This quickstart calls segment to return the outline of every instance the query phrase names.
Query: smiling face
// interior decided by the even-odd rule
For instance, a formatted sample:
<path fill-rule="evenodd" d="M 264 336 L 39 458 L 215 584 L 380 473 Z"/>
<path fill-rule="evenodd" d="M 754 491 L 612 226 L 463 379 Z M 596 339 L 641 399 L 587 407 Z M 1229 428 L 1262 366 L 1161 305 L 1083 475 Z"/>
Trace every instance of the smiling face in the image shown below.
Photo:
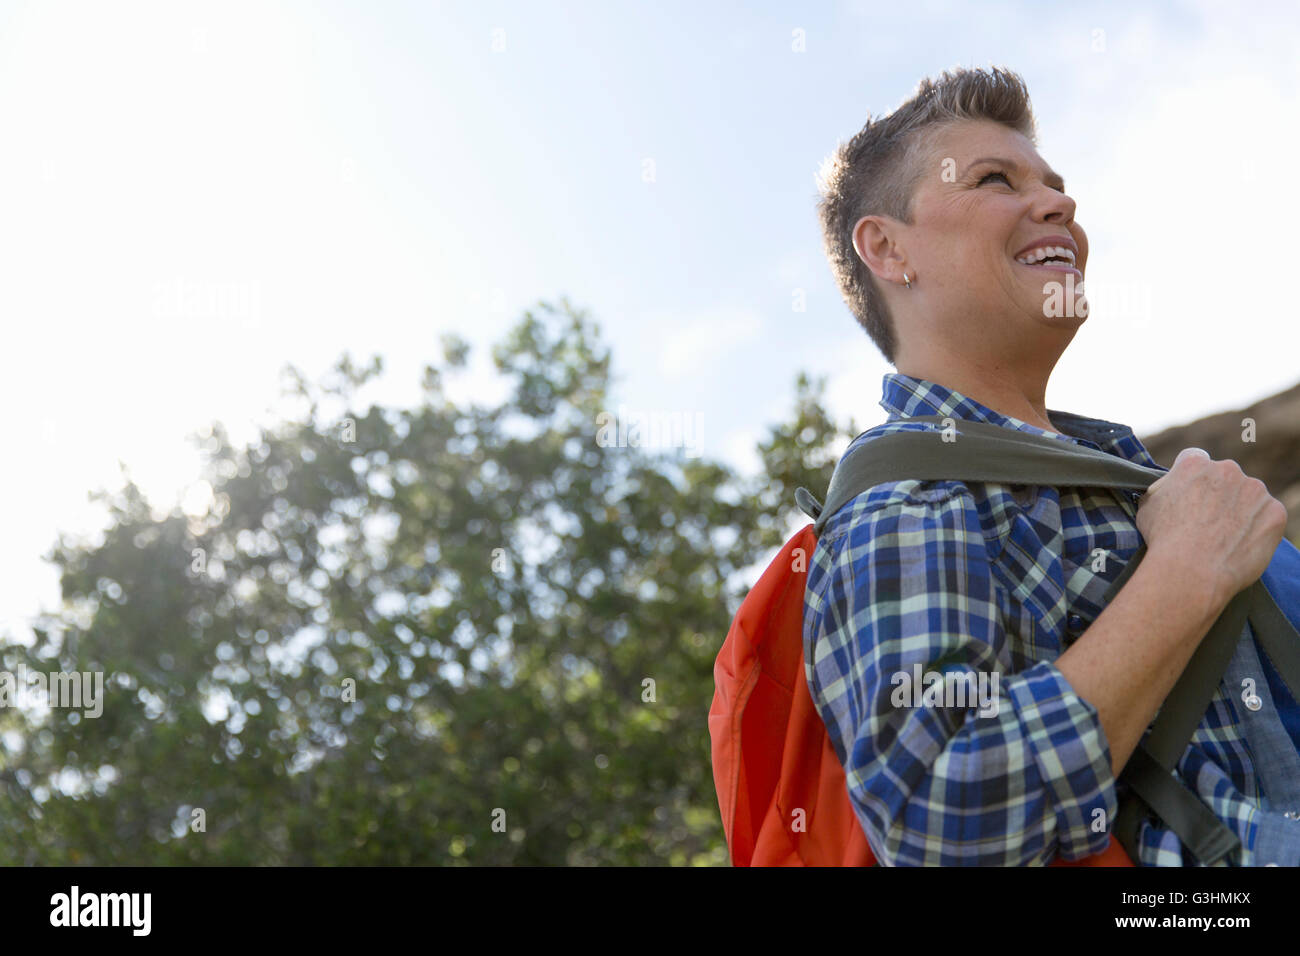
<path fill-rule="evenodd" d="M 890 293 L 904 351 L 916 334 L 941 336 L 964 350 L 1012 352 L 1041 340 L 1048 349 L 1067 341 L 1083 322 L 1087 311 L 1078 297 L 1088 256 L 1087 236 L 1074 219 L 1075 203 L 1064 192 L 1064 185 L 1024 135 L 993 121 L 957 121 L 932 134 L 928 151 L 921 156 L 922 174 L 913 196 L 911 226 L 891 220 L 885 230 L 895 242 L 891 246 L 868 225 L 857 243 L 875 274 L 887 282 L 901 283 L 904 270 L 914 281 L 910 290 L 894 284 Z M 1051 295 L 1065 304 L 1064 315 L 1054 314 L 1047 304 Z"/>

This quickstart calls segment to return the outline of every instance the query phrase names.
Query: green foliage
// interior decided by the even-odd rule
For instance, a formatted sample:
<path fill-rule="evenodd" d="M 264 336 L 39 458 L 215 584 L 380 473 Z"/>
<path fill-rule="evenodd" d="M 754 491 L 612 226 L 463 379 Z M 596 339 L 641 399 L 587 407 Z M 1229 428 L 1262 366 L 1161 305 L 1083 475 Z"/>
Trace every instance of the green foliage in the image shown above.
<path fill-rule="evenodd" d="M 40 625 L 35 647 L 4 646 L 4 667 L 105 673 L 105 702 L 98 720 L 61 707 L 46 715 L 0 711 L 24 745 L 0 750 L 0 862 L 35 864 L 725 864 L 726 855 L 711 773 L 707 724 L 713 661 L 742 592 L 740 585 L 790 528 L 795 486 L 823 490 L 845 438 L 819 406 L 819 388 L 800 378 L 795 418 L 760 447 L 768 474 L 745 478 L 721 463 L 632 447 L 599 447 L 595 421 L 609 403 L 610 358 L 594 325 L 564 302 L 527 313 L 493 355 L 514 391 L 501 407 L 457 406 L 445 396 L 442 381 L 465 363 L 469 347 L 455 336 L 443 341 L 444 365 L 425 369 L 423 402 L 413 409 L 353 408 L 357 391 L 381 369 L 340 361 L 333 380 L 315 388 L 290 371 L 291 392 L 307 410 L 246 448 L 233 448 L 219 425 L 202 443 L 215 504 L 201 520 L 174 513 L 158 521 L 133 483 L 108 497 L 112 521 L 101 542 L 57 544 L 50 557 L 60 566 L 64 607 Z M 196 807 L 204 812 L 205 831 L 191 828 Z"/>

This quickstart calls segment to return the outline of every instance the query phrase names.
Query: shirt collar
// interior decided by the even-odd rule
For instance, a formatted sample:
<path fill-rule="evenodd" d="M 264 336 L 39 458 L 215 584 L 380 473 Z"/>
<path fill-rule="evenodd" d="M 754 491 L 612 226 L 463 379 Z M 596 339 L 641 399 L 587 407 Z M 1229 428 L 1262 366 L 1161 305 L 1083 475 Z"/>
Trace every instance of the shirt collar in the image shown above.
<path fill-rule="evenodd" d="M 954 390 L 934 382 L 922 380 L 902 373 L 892 372 L 884 375 L 881 406 L 889 415 L 889 420 L 928 415 L 950 416 L 956 419 L 984 422 L 1046 436 L 1061 437 L 1043 429 L 1013 417 L 1004 415 Z M 1161 467 L 1154 461 L 1129 426 L 1048 408 L 1048 418 L 1069 441 L 1102 450 L 1151 467 Z"/>

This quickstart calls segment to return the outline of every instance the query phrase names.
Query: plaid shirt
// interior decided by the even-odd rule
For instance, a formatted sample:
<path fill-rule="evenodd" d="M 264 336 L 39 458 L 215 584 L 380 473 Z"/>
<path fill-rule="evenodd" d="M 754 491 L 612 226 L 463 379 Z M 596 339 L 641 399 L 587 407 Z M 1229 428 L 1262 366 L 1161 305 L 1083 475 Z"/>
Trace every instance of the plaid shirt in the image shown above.
<path fill-rule="evenodd" d="M 804 618 L 805 667 L 810 690 L 845 770 L 851 802 L 877 859 L 884 865 L 1023 865 L 1081 858 L 1104 850 L 1110 837 L 1095 821 L 1113 822 L 1125 784 L 1118 785 L 1110 767 L 1110 749 L 1095 708 L 1076 694 L 1054 662 L 1100 614 L 1102 596 L 1142 542 L 1135 523 L 1137 492 L 910 479 L 878 485 L 854 498 L 827 523 L 809 566 Z M 1262 793 L 1242 728 L 1222 684 L 1178 766 L 1178 774 L 1239 837 L 1242 846 L 1220 864 L 1251 865 Z M 1047 435 L 1052 433 L 999 413 L 940 385 L 892 372 L 884 377 L 883 401 L 890 421 L 855 439 L 854 445 L 897 429 L 934 427 L 925 423 L 893 424 L 900 417 L 939 414 Z M 939 670 L 998 674 L 998 713 L 987 717 L 978 707 L 894 706 L 897 674 Z M 1162 470 L 1127 426 L 1050 410 L 1049 417 L 1071 441 Z M 1141 865 L 1199 865 L 1174 834 L 1150 818 L 1140 832 Z"/>

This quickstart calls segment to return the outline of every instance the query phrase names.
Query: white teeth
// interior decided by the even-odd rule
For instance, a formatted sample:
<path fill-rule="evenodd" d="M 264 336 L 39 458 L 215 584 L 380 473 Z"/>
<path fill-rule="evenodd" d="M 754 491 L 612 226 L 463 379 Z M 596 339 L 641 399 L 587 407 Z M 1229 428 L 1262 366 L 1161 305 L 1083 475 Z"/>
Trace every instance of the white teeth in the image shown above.
<path fill-rule="evenodd" d="M 1072 250 L 1066 247 L 1054 246 L 1055 247 L 1044 246 L 1033 250 L 1023 256 L 1017 257 L 1017 261 L 1029 265 L 1038 263 L 1050 257 L 1065 258 L 1072 267 L 1075 262 L 1075 256 Z"/>

